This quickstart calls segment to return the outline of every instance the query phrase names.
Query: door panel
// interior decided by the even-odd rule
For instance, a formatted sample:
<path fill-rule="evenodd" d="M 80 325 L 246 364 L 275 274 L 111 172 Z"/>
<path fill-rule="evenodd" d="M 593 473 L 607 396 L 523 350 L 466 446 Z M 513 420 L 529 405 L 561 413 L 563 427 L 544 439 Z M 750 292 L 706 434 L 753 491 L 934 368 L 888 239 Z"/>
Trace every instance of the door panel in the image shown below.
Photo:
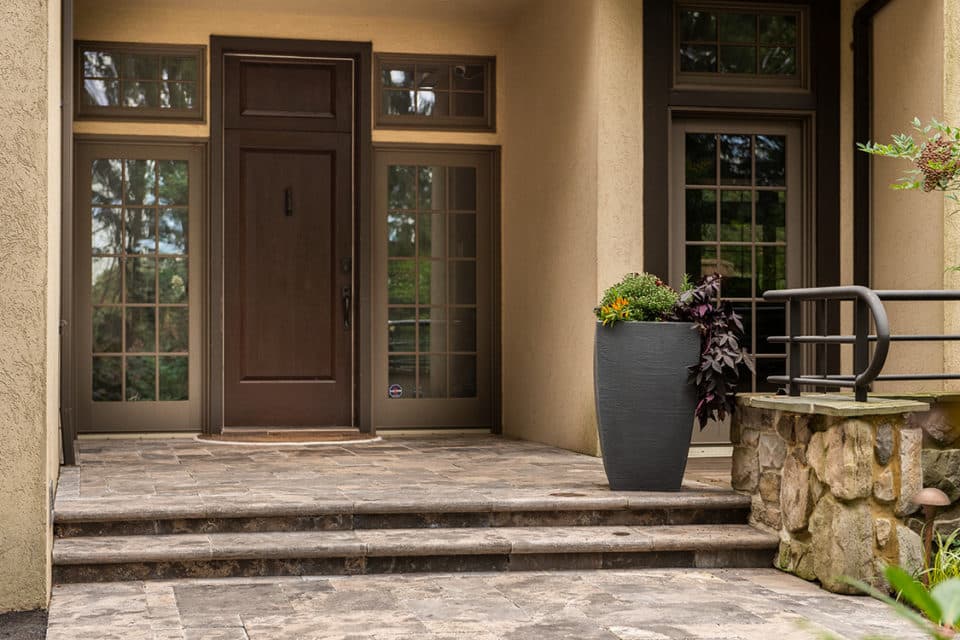
<path fill-rule="evenodd" d="M 351 424 L 352 398 L 352 310 L 345 307 L 344 289 L 352 297 L 351 137 L 344 134 L 227 131 L 225 149 L 225 255 L 225 425 L 230 426 L 326 426 Z"/>
<path fill-rule="evenodd" d="M 492 152 L 380 150 L 375 161 L 374 283 L 382 283 L 374 291 L 374 417 L 377 427 L 493 427 L 494 332 L 494 199 L 492 191 Z"/>
<path fill-rule="evenodd" d="M 685 273 L 696 279 L 712 273 L 722 274 L 721 297 L 731 301 L 735 310 L 744 318 L 746 345 L 757 358 L 757 374 L 752 376 L 745 369 L 740 388 L 742 392 L 777 390 L 764 381 L 768 375 L 783 375 L 786 354 L 781 345 L 768 345 L 766 337 L 786 333 L 783 305 L 764 303 L 761 295 L 767 290 L 803 286 L 803 142 L 801 125 L 794 123 L 749 123 L 732 120 L 679 120 L 674 125 L 672 146 L 674 157 L 672 169 L 673 201 L 671 225 L 671 283 L 678 284 Z M 712 423 L 704 430 L 695 429 L 694 444 L 729 443 L 729 424 Z"/>

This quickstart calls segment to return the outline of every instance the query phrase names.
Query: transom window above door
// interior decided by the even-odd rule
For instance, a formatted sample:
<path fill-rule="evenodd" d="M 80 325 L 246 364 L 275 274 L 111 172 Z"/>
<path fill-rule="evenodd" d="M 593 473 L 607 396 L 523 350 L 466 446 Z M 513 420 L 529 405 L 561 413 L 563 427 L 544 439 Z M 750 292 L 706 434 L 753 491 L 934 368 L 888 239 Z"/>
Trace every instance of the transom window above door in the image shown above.
<path fill-rule="evenodd" d="M 75 100 L 77 117 L 102 119 L 181 120 L 203 121 L 204 117 L 203 97 L 204 89 L 204 46 L 196 46 L 79 42 L 76 51 Z"/>
<path fill-rule="evenodd" d="M 739 84 L 802 87 L 805 82 L 804 11 L 796 8 L 761 5 L 685 4 L 677 4 L 675 20 L 676 30 L 676 42 L 675 77 L 678 84 Z"/>

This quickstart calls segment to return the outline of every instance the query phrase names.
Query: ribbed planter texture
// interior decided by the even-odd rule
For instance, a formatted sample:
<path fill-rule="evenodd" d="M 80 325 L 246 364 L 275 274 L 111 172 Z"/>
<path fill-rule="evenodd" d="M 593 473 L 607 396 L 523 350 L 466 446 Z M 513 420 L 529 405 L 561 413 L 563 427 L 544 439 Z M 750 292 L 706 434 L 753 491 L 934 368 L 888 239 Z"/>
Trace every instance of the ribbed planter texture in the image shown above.
<path fill-rule="evenodd" d="M 594 377 L 600 440 L 605 471 L 612 491 L 679 491 L 682 482 L 693 429 L 696 400 L 696 387 L 688 381 L 688 367 L 699 362 L 700 338 L 692 324 L 673 322 L 619 322 L 608 328 L 597 322 Z"/>

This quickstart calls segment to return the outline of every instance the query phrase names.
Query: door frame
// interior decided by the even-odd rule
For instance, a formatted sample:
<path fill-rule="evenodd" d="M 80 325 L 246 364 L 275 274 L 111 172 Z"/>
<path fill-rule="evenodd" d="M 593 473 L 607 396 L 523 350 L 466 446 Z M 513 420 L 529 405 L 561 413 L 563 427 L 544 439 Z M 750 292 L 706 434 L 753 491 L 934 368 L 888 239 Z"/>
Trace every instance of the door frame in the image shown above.
<path fill-rule="evenodd" d="M 353 286 L 355 306 L 353 385 L 353 425 L 363 432 L 372 432 L 370 374 L 372 370 L 370 294 L 372 287 L 370 210 L 372 158 L 371 77 L 372 43 L 221 36 L 210 37 L 210 169 L 209 190 L 211 198 L 208 220 L 208 314 L 206 320 L 209 350 L 204 391 L 203 430 L 205 434 L 221 433 L 224 413 L 224 326 L 223 322 L 224 198 L 224 54 L 240 54 L 350 58 L 354 60 L 354 233 L 354 253 Z"/>

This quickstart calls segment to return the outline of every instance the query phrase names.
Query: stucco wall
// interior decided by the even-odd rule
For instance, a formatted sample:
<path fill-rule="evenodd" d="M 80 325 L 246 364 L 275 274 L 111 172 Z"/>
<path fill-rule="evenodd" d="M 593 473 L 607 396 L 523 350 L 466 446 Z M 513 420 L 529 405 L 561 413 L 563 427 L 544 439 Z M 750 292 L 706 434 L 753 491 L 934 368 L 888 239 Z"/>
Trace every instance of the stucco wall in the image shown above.
<path fill-rule="evenodd" d="M 956 126 L 960 124 L 960 0 L 943 0 L 943 33 L 944 37 L 942 50 L 943 68 L 942 94 L 943 98 L 943 120 Z M 943 218 L 943 231 L 944 289 L 960 289 L 960 273 L 949 268 L 960 264 L 960 218 L 954 211 L 960 208 L 957 204 L 947 202 L 948 215 Z M 960 303 L 945 304 L 944 333 L 960 334 Z M 954 342 L 944 345 L 944 370 L 948 372 L 960 372 L 960 344 Z M 960 382 L 952 382 L 944 384 L 951 390 L 960 390 Z"/>
<path fill-rule="evenodd" d="M 0 611 L 27 609 L 46 606 L 49 586 L 49 486 L 56 479 L 57 377 L 58 264 L 59 206 L 59 173 L 58 130 L 59 4 L 38 0 L 8 0 L 0 5 L 0 123 L 0 255 L 0 434 L 4 434 L 0 463 Z"/>
<path fill-rule="evenodd" d="M 924 121 L 943 115 L 943 0 L 899 0 L 891 3 L 878 13 L 874 21 L 874 82 L 872 131 L 875 139 L 888 141 L 890 134 L 908 130 L 915 115 Z M 872 285 L 879 289 L 941 289 L 944 285 L 944 200 L 941 194 L 891 190 L 889 186 L 910 166 L 902 161 L 879 158 L 872 163 Z M 898 333 L 941 333 L 944 328 L 943 304 L 887 303 L 892 332 Z M 884 372 L 940 372 L 943 368 L 943 345 L 939 343 L 898 343 L 891 348 Z M 926 381 L 914 384 L 896 383 L 897 390 L 934 389 L 941 387 L 938 382 Z M 921 37 L 906 37 L 902 34 L 916 34 Z"/>

